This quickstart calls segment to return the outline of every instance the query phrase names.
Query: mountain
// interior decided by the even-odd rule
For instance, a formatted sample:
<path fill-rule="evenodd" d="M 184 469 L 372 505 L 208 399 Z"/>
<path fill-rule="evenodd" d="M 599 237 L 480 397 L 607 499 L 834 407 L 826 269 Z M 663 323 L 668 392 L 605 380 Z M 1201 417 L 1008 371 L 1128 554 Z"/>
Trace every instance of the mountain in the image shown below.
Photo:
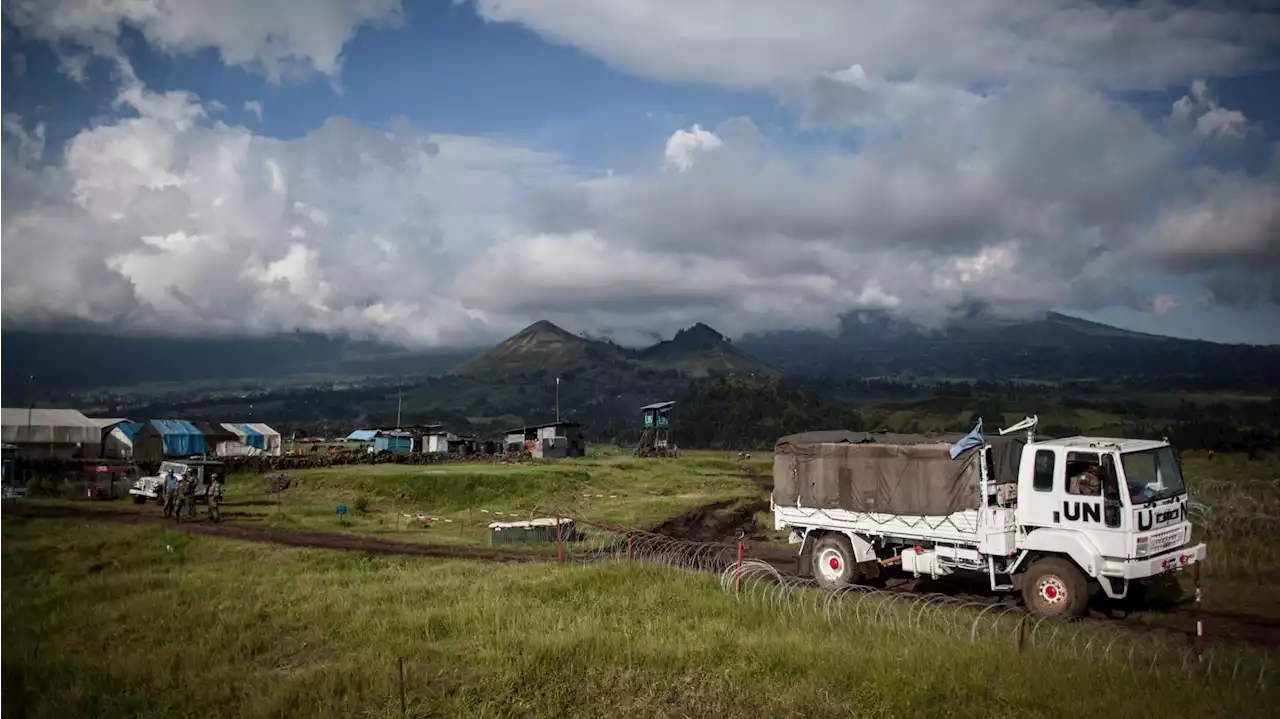
<path fill-rule="evenodd" d="M 1173 376 L 1225 377 L 1243 387 L 1274 387 L 1278 382 L 1274 368 L 1280 365 L 1280 347 L 1218 344 L 1135 332 L 1055 313 L 1027 319 L 1000 318 L 984 313 L 954 319 L 937 328 L 926 328 L 876 311 L 846 314 L 836 333 L 797 330 L 748 335 L 737 346 L 789 375 L 839 377 L 888 377 L 908 375 L 927 378 L 1020 379 L 1070 379 Z"/>
<path fill-rule="evenodd" d="M 492 348 L 453 369 L 449 374 L 478 379 L 535 373 L 552 375 L 626 365 L 629 354 L 621 347 L 607 341 L 578 336 L 546 320 L 540 320 L 523 329 Z"/>
<path fill-rule="evenodd" d="M 773 376 L 777 374 L 775 370 L 736 347 L 717 331 L 702 322 L 681 330 L 670 340 L 665 340 L 638 352 L 637 359 L 657 369 L 675 370 L 688 377 L 704 377 L 737 373 Z"/>
<path fill-rule="evenodd" d="M 351 381 L 372 378 L 424 378 L 438 375 L 478 352 L 466 349 L 419 352 L 374 341 L 350 340 L 306 332 L 271 336 L 180 337 L 124 336 L 86 329 L 33 331 L 5 329 L 0 335 L 3 348 L 2 374 L 4 403 L 26 402 L 29 380 L 37 398 L 60 398 L 71 392 L 175 383 L 193 388 L 199 385 L 227 388 L 231 385 L 250 387 L 276 386 L 282 383 Z"/>
<path fill-rule="evenodd" d="M 630 350 L 606 340 L 578 336 L 543 319 L 534 323 L 487 351 L 456 367 L 450 374 L 478 380 L 497 380 L 534 375 L 550 376 L 611 375 L 622 377 L 658 373 L 675 378 L 696 378 L 735 373 L 774 374 L 774 370 L 735 347 L 722 335 L 708 326 L 700 323 L 678 332 L 675 337 L 641 350 Z"/>

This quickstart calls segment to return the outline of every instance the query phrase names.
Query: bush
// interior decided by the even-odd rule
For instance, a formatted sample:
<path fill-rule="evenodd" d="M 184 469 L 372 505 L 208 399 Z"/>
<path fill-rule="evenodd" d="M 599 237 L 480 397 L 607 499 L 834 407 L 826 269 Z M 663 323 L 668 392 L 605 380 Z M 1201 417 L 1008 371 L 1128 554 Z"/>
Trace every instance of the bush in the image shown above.
<path fill-rule="evenodd" d="M 356 513 L 364 514 L 368 512 L 369 501 L 368 497 L 362 495 L 353 502 L 353 507 Z"/>

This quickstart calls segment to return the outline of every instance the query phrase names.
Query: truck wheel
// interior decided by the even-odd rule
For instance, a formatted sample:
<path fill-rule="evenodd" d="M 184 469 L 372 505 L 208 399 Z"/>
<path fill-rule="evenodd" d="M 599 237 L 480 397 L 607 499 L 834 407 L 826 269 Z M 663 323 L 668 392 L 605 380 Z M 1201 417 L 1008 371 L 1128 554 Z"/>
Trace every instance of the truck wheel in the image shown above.
<path fill-rule="evenodd" d="M 147 497 L 140 495 L 130 495 L 134 504 L 141 505 L 147 503 Z"/>
<path fill-rule="evenodd" d="M 1024 602 L 1031 613 L 1042 616 L 1068 619 L 1080 617 L 1086 611 L 1088 600 L 1087 579 L 1072 563 L 1057 557 L 1045 557 L 1033 563 L 1024 578 L 1022 591 Z"/>
<path fill-rule="evenodd" d="M 822 588 L 830 590 L 839 588 L 855 583 L 857 576 L 857 569 L 851 544 L 848 538 L 841 534 L 826 534 L 819 539 L 814 547 L 812 557 L 812 574 Z"/>

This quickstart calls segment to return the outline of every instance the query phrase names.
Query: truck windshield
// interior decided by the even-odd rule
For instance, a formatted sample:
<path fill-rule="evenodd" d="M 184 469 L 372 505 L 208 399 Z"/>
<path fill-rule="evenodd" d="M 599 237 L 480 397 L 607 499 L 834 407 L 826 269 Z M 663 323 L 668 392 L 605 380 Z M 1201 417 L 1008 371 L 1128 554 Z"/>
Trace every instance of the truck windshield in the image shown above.
<path fill-rule="evenodd" d="M 1179 466 L 1170 447 L 1162 447 L 1157 449 L 1123 453 L 1121 460 L 1131 503 L 1137 504 L 1160 500 L 1177 495 L 1185 491 L 1185 487 Z"/>

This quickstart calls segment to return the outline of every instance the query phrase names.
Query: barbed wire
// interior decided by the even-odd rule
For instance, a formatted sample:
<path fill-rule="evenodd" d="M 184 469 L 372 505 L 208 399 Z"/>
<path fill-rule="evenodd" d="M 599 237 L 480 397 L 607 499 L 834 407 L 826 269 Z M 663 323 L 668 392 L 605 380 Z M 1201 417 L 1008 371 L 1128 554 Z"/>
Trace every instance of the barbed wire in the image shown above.
<path fill-rule="evenodd" d="M 1139 629 L 1117 625 L 1114 621 L 1085 619 L 1068 621 L 1030 615 L 1019 605 L 990 598 L 901 591 L 853 585 L 832 592 L 821 588 L 811 579 L 795 576 L 751 554 L 748 543 L 705 542 L 677 539 L 637 529 L 594 522 L 565 512 L 558 515 L 565 521 L 560 552 L 565 563 L 580 564 L 644 562 L 717 575 L 721 590 L 736 601 L 784 615 L 791 621 L 813 621 L 834 624 L 848 622 L 884 628 L 901 637 L 921 638 L 939 645 L 945 641 L 1003 644 L 1019 651 L 1051 651 L 1077 660 L 1082 657 L 1109 661 L 1159 677 L 1181 675 L 1235 681 L 1258 690 L 1267 690 L 1277 670 L 1275 657 L 1265 649 L 1243 646 L 1212 646 L 1199 653 L 1187 634 L 1173 629 Z M 555 515 L 531 510 L 530 515 Z"/>
<path fill-rule="evenodd" d="M 791 621 L 808 619 L 833 624 L 850 621 L 887 628 L 898 636 L 930 639 L 939 644 L 947 639 L 971 644 L 1000 643 L 1024 651 L 1051 651 L 1078 660 L 1082 658 L 1102 659 L 1161 676 L 1176 674 L 1233 680 L 1263 691 L 1276 670 L 1274 657 L 1262 650 L 1245 647 L 1213 647 L 1198 655 L 1196 648 L 1165 633 L 1128 630 L 1105 621 L 1083 620 L 1069 622 L 1030 615 L 1016 605 L 941 594 L 915 594 L 855 585 L 832 591 L 822 590 L 811 580 L 787 575 L 765 562 L 748 558 L 741 564 L 725 568 L 720 575 L 721 590 L 738 601 L 783 614 Z"/>

